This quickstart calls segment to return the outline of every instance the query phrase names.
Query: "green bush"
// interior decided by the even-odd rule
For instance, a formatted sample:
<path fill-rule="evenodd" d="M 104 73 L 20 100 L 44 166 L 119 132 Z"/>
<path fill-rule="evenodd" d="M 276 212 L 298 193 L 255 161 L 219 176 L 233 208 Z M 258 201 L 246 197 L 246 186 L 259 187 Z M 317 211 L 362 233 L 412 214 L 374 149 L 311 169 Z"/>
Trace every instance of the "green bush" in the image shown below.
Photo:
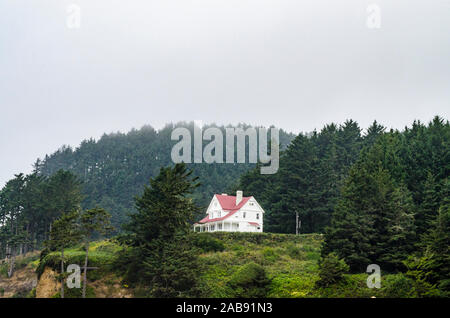
<path fill-rule="evenodd" d="M 383 280 L 381 288 L 385 297 L 392 298 L 407 298 L 413 296 L 413 281 L 405 276 L 404 274 L 397 274 L 393 275 L 387 275 L 382 277 Z"/>
<path fill-rule="evenodd" d="M 37 255 L 34 255 L 26 257 L 22 257 L 18 258 L 15 264 L 15 270 L 17 270 L 21 269 L 25 267 L 30 263 L 38 259 L 39 259 L 39 255 L 35 254 Z"/>
<path fill-rule="evenodd" d="M 82 298 L 82 290 L 83 284 L 81 281 L 81 287 L 79 288 L 67 288 L 67 286 L 64 290 L 64 297 L 67 298 Z M 91 286 L 87 285 L 86 288 L 86 298 L 94 298 L 96 297 L 94 289 Z M 57 292 L 56 294 L 51 297 L 53 298 L 61 298 L 61 296 L 60 292 Z"/>
<path fill-rule="evenodd" d="M 279 259 L 279 255 L 277 254 L 276 253 L 274 249 L 270 247 L 265 247 L 262 251 L 262 253 L 264 261 L 269 263 L 273 263 Z"/>
<path fill-rule="evenodd" d="M 319 287 L 327 287 L 338 282 L 342 279 L 344 274 L 349 271 L 349 267 L 344 260 L 338 258 L 336 254 L 330 252 L 327 256 L 320 260 L 319 267 L 319 280 L 315 283 Z"/>
<path fill-rule="evenodd" d="M 301 248 L 298 246 L 292 243 L 289 243 L 286 248 L 286 252 L 290 257 L 294 259 L 302 260 L 304 259 L 304 255 Z"/>
<path fill-rule="evenodd" d="M 224 250 L 225 248 L 224 244 L 222 241 L 211 236 L 206 233 L 199 233 L 194 236 L 194 237 L 193 241 L 194 245 L 204 252 L 219 252 Z"/>
<path fill-rule="evenodd" d="M 322 234 L 309 234 L 295 235 L 289 234 L 267 233 L 259 233 L 237 232 L 214 232 L 212 233 L 204 233 L 221 240 L 226 243 L 233 243 L 242 242 L 256 244 L 272 245 L 273 246 L 286 242 L 299 243 L 310 245 L 320 244 L 323 239 Z"/>
<path fill-rule="evenodd" d="M 292 274 L 279 274 L 273 278 L 271 283 L 270 290 L 268 297 L 298 298 L 303 297 L 310 297 L 315 285 L 315 276 L 302 273 L 296 274 L 290 273 Z"/>
<path fill-rule="evenodd" d="M 7 278 L 8 276 L 8 265 L 6 262 L 0 265 L 0 277 L 2 277 Z"/>
<path fill-rule="evenodd" d="M 268 292 L 271 281 L 267 276 L 265 269 L 261 265 L 251 262 L 240 267 L 232 276 L 228 284 L 233 289 L 234 297 L 253 298 L 261 298 L 266 297 Z"/>
<path fill-rule="evenodd" d="M 88 279 L 93 280 L 100 278 L 102 273 L 112 271 L 112 264 L 114 259 L 114 255 L 110 253 L 93 251 L 89 252 L 88 267 L 99 267 L 99 269 L 93 270 L 88 271 Z M 60 264 L 61 256 L 59 252 L 52 252 L 45 255 L 40 261 L 36 271 L 39 277 L 41 276 L 46 266 L 60 273 Z M 65 251 L 64 257 L 66 266 L 69 264 L 78 264 L 81 268 L 84 265 L 85 253 L 84 251 L 80 251 L 76 249 L 72 250 L 71 249 Z"/>

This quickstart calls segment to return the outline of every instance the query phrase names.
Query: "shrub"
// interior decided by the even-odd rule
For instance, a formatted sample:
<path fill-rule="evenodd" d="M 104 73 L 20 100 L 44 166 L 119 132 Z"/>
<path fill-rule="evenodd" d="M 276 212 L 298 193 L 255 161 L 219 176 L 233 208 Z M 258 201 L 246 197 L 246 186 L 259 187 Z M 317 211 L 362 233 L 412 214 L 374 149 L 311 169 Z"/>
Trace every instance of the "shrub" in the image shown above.
<path fill-rule="evenodd" d="M 279 274 L 272 279 L 270 291 L 268 297 L 298 298 L 303 297 L 311 297 L 310 293 L 313 291 L 315 282 L 315 276 L 302 273 L 300 274 L 295 274 L 291 273 L 289 274 Z"/>
<path fill-rule="evenodd" d="M 65 288 L 64 295 L 65 298 L 82 298 L 82 285 L 81 283 L 81 288 Z M 92 287 L 88 285 L 86 287 L 86 298 L 95 298 L 96 296 L 95 292 L 93 287 Z M 61 298 L 60 292 L 58 291 L 57 293 L 52 296 L 52 298 Z"/>
<path fill-rule="evenodd" d="M 222 251 L 226 248 L 225 247 L 222 241 L 213 237 L 209 235 L 204 235 L 208 233 L 201 233 L 203 234 L 198 234 L 194 236 L 193 242 L 195 246 L 202 250 L 204 252 L 215 252 Z"/>
<path fill-rule="evenodd" d="M 99 279 L 102 274 L 101 273 L 107 272 L 112 270 L 112 264 L 114 257 L 114 255 L 107 253 L 94 251 L 89 253 L 89 257 L 88 264 L 91 267 L 98 267 L 100 268 L 92 271 L 88 271 L 88 279 L 93 280 Z M 49 267 L 59 273 L 60 271 L 60 266 L 61 256 L 59 252 L 51 252 L 42 257 L 36 270 L 39 279 L 45 269 L 45 267 Z M 84 264 L 85 252 L 77 250 L 78 249 L 72 250 L 69 249 L 65 251 L 65 262 L 66 266 L 69 264 L 78 264 L 81 268 Z"/>
<path fill-rule="evenodd" d="M 338 258 L 337 254 L 331 253 L 327 255 L 327 256 L 320 260 L 319 267 L 319 280 L 315 283 L 319 287 L 326 287 L 330 285 L 334 284 L 342 280 L 344 273 L 348 272 L 349 267 L 344 260 Z"/>
<path fill-rule="evenodd" d="M 262 253 L 263 257 L 266 262 L 272 263 L 278 260 L 279 258 L 280 257 L 276 254 L 274 249 L 270 247 L 265 247 L 262 251 Z"/>
<path fill-rule="evenodd" d="M 395 275 L 387 275 L 384 279 L 382 286 L 383 291 L 385 297 L 394 298 L 407 298 L 413 296 L 413 281 L 402 274 L 397 274 Z"/>
<path fill-rule="evenodd" d="M 261 265 L 251 262 L 240 267 L 232 276 L 228 284 L 234 291 L 234 297 L 253 298 L 259 298 L 266 297 L 269 290 L 269 286 L 271 281 L 267 276 L 265 269 Z"/>
<path fill-rule="evenodd" d="M 2 277 L 7 278 L 8 276 L 8 265 L 6 262 L 2 264 L 0 264 L 0 277 Z"/>
<path fill-rule="evenodd" d="M 296 245 L 292 243 L 291 243 L 287 245 L 286 251 L 289 256 L 294 259 L 303 260 L 304 258 L 304 256 L 302 252 L 302 249 Z"/>
<path fill-rule="evenodd" d="M 24 268 L 30 263 L 38 259 L 39 259 L 39 255 L 37 254 L 26 257 L 22 257 L 18 258 L 15 264 L 15 270 L 21 269 Z"/>

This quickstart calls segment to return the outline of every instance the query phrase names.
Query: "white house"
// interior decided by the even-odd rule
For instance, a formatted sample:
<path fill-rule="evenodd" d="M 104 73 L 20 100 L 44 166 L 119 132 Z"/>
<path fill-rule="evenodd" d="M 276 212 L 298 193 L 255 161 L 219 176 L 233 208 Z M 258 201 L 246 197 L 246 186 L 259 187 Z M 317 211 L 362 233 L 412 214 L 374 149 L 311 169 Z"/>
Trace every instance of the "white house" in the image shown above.
<path fill-rule="evenodd" d="M 194 231 L 199 232 L 212 232 L 219 231 L 242 232 L 263 232 L 263 217 L 264 211 L 253 196 L 247 197 L 243 197 L 243 191 L 237 191 L 235 196 L 229 196 L 226 194 L 219 195 L 215 194 L 210 203 L 206 213 L 206 217 L 194 224 Z"/>

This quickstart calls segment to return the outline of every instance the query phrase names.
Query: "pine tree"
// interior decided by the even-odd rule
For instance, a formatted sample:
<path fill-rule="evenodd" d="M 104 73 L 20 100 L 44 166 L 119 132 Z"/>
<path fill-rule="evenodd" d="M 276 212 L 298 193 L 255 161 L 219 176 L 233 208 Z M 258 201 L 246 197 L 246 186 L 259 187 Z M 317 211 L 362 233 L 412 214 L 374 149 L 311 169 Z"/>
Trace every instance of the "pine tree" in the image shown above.
<path fill-rule="evenodd" d="M 431 296 L 450 297 L 450 180 L 446 179 L 443 186 L 443 201 L 439 209 L 437 218 L 433 228 L 430 234 L 426 236 L 427 243 L 422 255 L 418 257 L 414 255 L 410 256 L 406 262 L 408 269 L 407 275 L 414 279 L 415 283 L 414 289 L 418 296 L 433 297 Z"/>
<path fill-rule="evenodd" d="M 53 222 L 51 231 L 50 236 L 50 240 L 46 241 L 44 245 L 50 250 L 56 250 L 61 252 L 61 268 L 60 266 L 61 274 L 60 272 L 61 280 L 61 298 L 64 298 L 64 279 L 65 275 L 64 262 L 64 249 L 72 245 L 77 243 L 81 238 L 81 233 L 80 228 L 78 223 L 79 219 L 79 213 L 76 209 L 74 211 L 65 213 L 59 218 Z"/>
<path fill-rule="evenodd" d="M 385 131 L 386 127 L 382 125 L 378 124 L 379 123 L 375 120 L 372 124 L 372 125 L 368 127 L 366 133 L 364 137 L 364 146 L 370 147 L 371 146 L 377 141 L 378 137 L 382 135 Z"/>
<path fill-rule="evenodd" d="M 110 214 L 102 208 L 95 208 L 93 209 L 85 210 L 81 212 L 80 218 L 80 222 L 81 234 L 84 240 L 85 250 L 85 256 L 83 278 L 83 284 L 82 297 L 85 298 L 86 297 L 87 277 L 88 258 L 90 241 L 95 233 L 106 234 L 112 230 L 110 223 Z"/>
<path fill-rule="evenodd" d="M 283 163 L 280 167 L 278 179 L 279 183 L 275 191 L 277 191 L 277 201 L 273 201 L 267 216 L 267 226 L 269 231 L 285 233 L 295 233 L 295 213 L 298 212 L 305 232 L 312 232 L 314 229 L 314 219 L 311 210 L 313 197 L 310 193 L 318 166 L 318 162 L 316 153 L 316 149 L 310 138 L 300 134 L 292 142 L 281 158 Z"/>
<path fill-rule="evenodd" d="M 440 199 L 439 190 L 434 177 L 429 171 L 424 186 L 423 196 L 423 200 L 418 208 L 418 210 L 415 216 L 416 234 L 421 235 L 427 233 L 433 225 L 432 222 L 436 219 L 440 203 Z"/>
<path fill-rule="evenodd" d="M 159 297 L 179 297 L 193 294 L 196 288 L 198 272 L 197 254 L 192 243 L 191 235 L 194 235 L 191 228 L 192 215 L 198 209 L 189 196 L 198 185 L 197 178 L 191 178 L 192 171 L 188 171 L 184 164 L 177 164 L 173 167 L 161 168 L 159 175 L 150 181 L 150 186 L 145 187 L 143 195 L 136 198 L 136 208 L 138 213 L 131 215 L 131 222 L 124 227 L 129 233 L 120 240 L 130 246 L 118 262 L 126 268 L 126 280 L 148 287 L 148 296 Z"/>
<path fill-rule="evenodd" d="M 331 226 L 327 231 L 325 238 L 325 243 L 322 253 L 323 257 L 332 251 L 344 259 L 353 271 L 362 271 L 370 263 L 378 264 L 387 270 L 402 269 L 402 261 L 411 250 L 412 242 L 414 238 L 413 211 L 412 200 L 408 190 L 403 186 L 396 184 L 389 172 L 384 167 L 385 149 L 382 144 L 377 143 L 372 148 L 365 150 L 360 159 L 351 169 L 342 191 L 342 196 L 333 215 Z"/>

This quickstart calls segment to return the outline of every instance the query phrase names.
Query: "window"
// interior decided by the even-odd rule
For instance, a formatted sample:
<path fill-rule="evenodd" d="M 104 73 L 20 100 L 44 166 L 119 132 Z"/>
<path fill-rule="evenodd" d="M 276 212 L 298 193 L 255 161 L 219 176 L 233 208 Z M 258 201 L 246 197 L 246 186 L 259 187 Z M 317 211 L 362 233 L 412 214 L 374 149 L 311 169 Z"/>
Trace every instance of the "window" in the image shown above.
<path fill-rule="evenodd" d="M 259 213 L 256 214 L 256 219 L 260 220 L 259 219 Z"/>
<path fill-rule="evenodd" d="M 246 212 L 243 212 L 243 218 L 246 218 Z"/>
<path fill-rule="evenodd" d="M 255 204 L 252 202 L 250 202 L 249 205 L 252 206 Z"/>

